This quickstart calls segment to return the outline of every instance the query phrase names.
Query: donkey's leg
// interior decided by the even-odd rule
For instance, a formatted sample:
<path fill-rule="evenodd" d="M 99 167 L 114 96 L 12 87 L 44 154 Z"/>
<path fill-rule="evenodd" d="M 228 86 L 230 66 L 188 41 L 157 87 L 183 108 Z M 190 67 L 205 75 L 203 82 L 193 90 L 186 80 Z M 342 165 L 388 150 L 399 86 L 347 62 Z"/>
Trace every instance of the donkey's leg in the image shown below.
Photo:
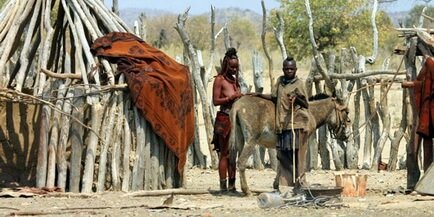
<path fill-rule="evenodd" d="M 279 186 L 280 172 L 281 174 L 280 168 L 280 164 L 278 164 L 277 167 L 276 171 L 276 175 L 273 183 L 273 189 L 277 191 L 279 191 Z"/>
<path fill-rule="evenodd" d="M 255 144 L 250 141 L 248 141 L 245 145 L 241 153 L 240 154 L 238 162 L 239 173 L 240 179 L 241 191 L 247 195 L 251 195 L 251 193 L 248 187 L 247 181 L 245 173 L 247 161 L 249 157 L 253 154 L 253 152 L 255 149 Z"/>

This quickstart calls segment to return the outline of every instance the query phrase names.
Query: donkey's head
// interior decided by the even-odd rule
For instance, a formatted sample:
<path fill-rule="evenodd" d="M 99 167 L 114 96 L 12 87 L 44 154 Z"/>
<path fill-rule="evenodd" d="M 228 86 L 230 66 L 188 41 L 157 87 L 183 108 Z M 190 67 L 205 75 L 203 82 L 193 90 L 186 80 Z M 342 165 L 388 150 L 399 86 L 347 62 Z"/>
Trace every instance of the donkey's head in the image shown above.
<path fill-rule="evenodd" d="M 334 110 L 330 116 L 328 123 L 331 136 L 336 139 L 347 141 L 348 138 L 350 134 L 350 129 L 351 121 L 349 117 L 349 109 L 341 100 L 335 99 L 332 100 L 335 102 L 335 106 Z"/>

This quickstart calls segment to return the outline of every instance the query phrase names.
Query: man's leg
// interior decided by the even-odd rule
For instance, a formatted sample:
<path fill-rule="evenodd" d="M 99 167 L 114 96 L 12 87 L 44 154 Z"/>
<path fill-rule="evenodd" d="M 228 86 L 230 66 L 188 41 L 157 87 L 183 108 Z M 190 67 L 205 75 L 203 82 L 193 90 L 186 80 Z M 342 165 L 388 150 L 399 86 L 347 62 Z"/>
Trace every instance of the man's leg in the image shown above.
<path fill-rule="evenodd" d="M 424 161 L 423 169 L 424 167 L 424 172 L 426 173 L 429 167 L 433 161 L 433 143 L 432 138 L 423 138 L 423 146 L 424 158 L 423 163 Z"/>
<path fill-rule="evenodd" d="M 406 193 L 411 193 L 414 189 L 420 177 L 420 170 L 418 164 L 418 160 L 417 158 L 421 142 L 421 138 L 415 132 L 415 130 L 413 130 L 410 140 L 407 146 L 407 158 L 406 162 L 407 170 L 407 186 Z"/>

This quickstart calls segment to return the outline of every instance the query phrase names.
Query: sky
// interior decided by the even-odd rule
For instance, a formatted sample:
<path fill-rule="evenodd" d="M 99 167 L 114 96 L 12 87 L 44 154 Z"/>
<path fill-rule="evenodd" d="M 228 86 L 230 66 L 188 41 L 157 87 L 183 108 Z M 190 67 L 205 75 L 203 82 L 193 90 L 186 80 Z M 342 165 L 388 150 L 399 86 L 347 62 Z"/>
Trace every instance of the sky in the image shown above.
<path fill-rule="evenodd" d="M 191 6 L 189 14 L 199 14 L 210 11 L 211 4 L 217 8 L 237 7 L 241 9 L 248 9 L 262 14 L 261 0 L 118 0 L 120 9 L 131 8 L 143 8 L 165 10 L 179 14 L 182 13 L 190 6 Z M 406 11 L 410 10 L 415 4 L 425 4 L 424 0 L 398 0 L 392 3 L 387 3 L 381 4 L 381 8 L 389 12 Z M 280 3 L 275 0 L 264 0 L 266 10 L 279 7 Z M 111 8 L 112 0 L 104 0 L 105 4 Z M 434 6 L 434 0 L 432 0 L 429 4 Z"/>

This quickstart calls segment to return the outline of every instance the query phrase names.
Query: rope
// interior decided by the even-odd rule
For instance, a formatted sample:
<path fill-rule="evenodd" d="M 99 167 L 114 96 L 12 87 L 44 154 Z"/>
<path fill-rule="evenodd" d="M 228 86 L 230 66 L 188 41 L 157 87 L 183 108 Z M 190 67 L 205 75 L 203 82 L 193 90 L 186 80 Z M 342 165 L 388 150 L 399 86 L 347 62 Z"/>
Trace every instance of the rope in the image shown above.
<path fill-rule="evenodd" d="M 343 207 L 344 205 L 342 202 L 341 198 L 338 196 L 330 196 L 320 195 L 322 196 L 312 197 L 312 199 L 307 199 L 303 197 L 297 200 L 285 202 L 284 208 L 285 207 L 293 206 L 300 207 L 310 207 L 312 206 L 316 208 L 335 207 Z"/>
<path fill-rule="evenodd" d="M 292 174 L 293 172 L 292 177 L 294 185 L 295 185 L 295 183 L 296 177 L 295 179 L 296 172 L 295 155 L 295 138 L 294 121 L 294 101 L 291 100 L 291 121 L 292 139 L 292 149 L 293 147 L 292 153 L 293 157 L 292 162 L 293 160 Z"/>

